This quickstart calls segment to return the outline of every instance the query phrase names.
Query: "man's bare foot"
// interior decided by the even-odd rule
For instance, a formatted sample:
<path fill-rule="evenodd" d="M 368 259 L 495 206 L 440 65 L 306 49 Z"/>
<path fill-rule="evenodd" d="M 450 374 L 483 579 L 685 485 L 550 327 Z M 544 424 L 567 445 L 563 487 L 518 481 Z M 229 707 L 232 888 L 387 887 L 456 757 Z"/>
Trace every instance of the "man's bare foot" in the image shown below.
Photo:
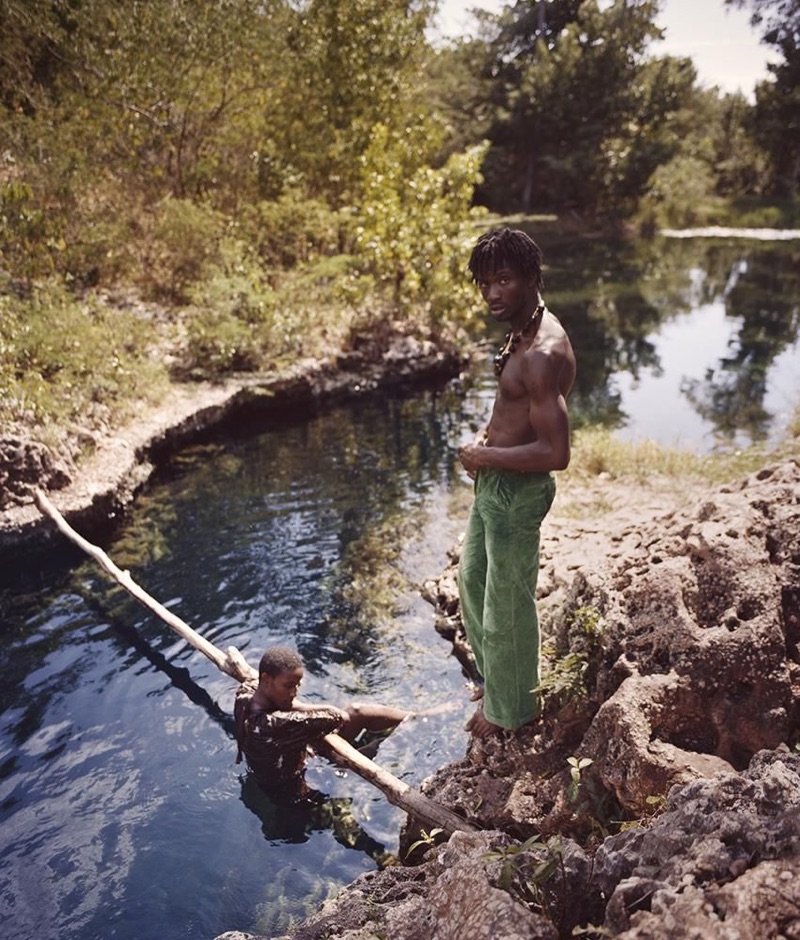
<path fill-rule="evenodd" d="M 480 738 L 486 737 L 492 734 L 500 733 L 504 731 L 502 727 L 492 723 L 485 718 L 482 707 L 479 706 L 474 713 L 465 726 L 465 730 L 469 732 L 474 736 Z"/>
<path fill-rule="evenodd" d="M 467 684 L 470 689 L 470 701 L 480 701 L 484 696 L 484 685 L 473 682 L 471 682 Z"/>

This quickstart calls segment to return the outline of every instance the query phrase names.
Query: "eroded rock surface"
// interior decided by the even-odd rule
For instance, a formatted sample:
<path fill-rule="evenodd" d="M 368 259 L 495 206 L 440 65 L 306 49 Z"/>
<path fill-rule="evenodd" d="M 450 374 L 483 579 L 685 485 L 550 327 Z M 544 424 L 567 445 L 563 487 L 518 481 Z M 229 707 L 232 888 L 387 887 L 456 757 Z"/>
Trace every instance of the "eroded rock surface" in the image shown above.
<path fill-rule="evenodd" d="M 476 742 L 463 762 L 437 775 L 428 783 L 428 794 L 481 823 L 504 828 L 523 838 L 535 831 L 586 836 L 590 826 L 613 817 L 638 818 L 652 813 L 652 801 L 673 787 L 718 772 L 744 769 L 757 751 L 797 744 L 800 721 L 800 468 L 794 460 L 766 468 L 740 482 L 705 495 L 686 508 L 647 522 L 609 530 L 604 550 L 596 540 L 583 568 L 573 569 L 574 552 L 567 551 L 547 562 L 555 568 L 544 581 L 541 609 L 554 630 L 548 668 L 554 675 L 570 657 L 587 694 L 567 700 L 550 697 L 543 723 L 514 736 Z M 428 589 L 459 642 L 452 569 Z M 570 782 L 568 758 L 576 755 L 593 761 L 583 774 L 583 812 L 565 798 Z M 580 526 L 576 526 L 574 542 L 581 542 Z"/>
<path fill-rule="evenodd" d="M 364 875 L 283 940 L 322 940 L 333 935 L 343 940 L 464 940 L 551 940 L 573 936 L 573 929 L 601 928 L 594 936 L 613 936 L 628 940 L 756 940 L 800 938 L 800 757 L 783 749 L 758 753 L 745 772 L 728 771 L 672 789 L 665 811 L 648 826 L 641 825 L 605 839 L 592 857 L 572 840 L 553 838 L 545 845 L 514 847 L 502 832 L 456 833 L 447 844 L 429 850 L 425 862 L 413 868 L 394 868 Z M 542 866 L 549 866 L 550 876 L 541 879 Z M 254 940 L 238 933 L 235 940 Z"/>
<path fill-rule="evenodd" d="M 686 503 L 682 508 L 643 520 L 609 513 L 603 524 L 556 521 L 544 533 L 540 595 L 543 624 L 551 630 L 548 666 L 552 683 L 543 721 L 522 731 L 473 742 L 465 758 L 439 771 L 423 786 L 427 795 L 477 823 L 485 832 L 453 836 L 446 846 L 432 848 L 420 866 L 367 874 L 299 928 L 290 940 L 309 940 L 334 935 L 345 940 L 434 938 L 569 937 L 575 927 L 594 926 L 626 940 L 653 938 L 800 938 L 800 631 L 800 465 L 788 460 Z M 451 639 L 467 669 L 471 656 L 460 627 L 453 566 L 425 590 L 438 609 L 438 631 Z M 584 759 L 576 784 L 567 759 Z"/>

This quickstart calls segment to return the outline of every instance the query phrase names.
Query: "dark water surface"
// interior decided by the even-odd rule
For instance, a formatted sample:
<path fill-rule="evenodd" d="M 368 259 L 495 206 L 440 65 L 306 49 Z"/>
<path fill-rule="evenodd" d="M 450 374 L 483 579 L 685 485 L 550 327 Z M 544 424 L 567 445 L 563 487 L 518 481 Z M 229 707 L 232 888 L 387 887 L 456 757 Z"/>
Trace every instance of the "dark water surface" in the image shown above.
<path fill-rule="evenodd" d="M 14 589 L 0 593 L 3 644 L 0 659 L 0 916 L 4 935 L 19 940 L 208 939 L 231 928 L 278 935 L 360 873 L 374 869 L 381 850 L 396 851 L 403 814 L 354 774 L 341 775 L 322 759 L 312 760 L 308 780 L 332 797 L 327 816 L 303 817 L 254 803 L 236 764 L 229 717 L 235 684 L 95 570 L 66 551 L 48 570 L 20 573 Z M 418 584 L 441 570 L 462 528 L 470 497 L 468 479 L 456 470 L 456 449 L 480 425 L 490 405 L 492 381 L 487 372 L 474 384 L 421 393 L 406 400 L 366 400 L 307 421 L 186 450 L 142 497 L 106 549 L 148 591 L 221 648 L 235 644 L 254 665 L 266 644 L 295 644 L 308 663 L 304 697 L 341 703 L 355 697 L 418 709 L 452 703 L 454 710 L 402 727 L 381 745 L 378 762 L 413 785 L 465 751 L 464 721 L 469 712 L 460 669 L 433 627 L 433 610 L 419 597 Z M 604 424 L 625 437 L 647 436 L 705 452 L 775 438 L 787 421 L 800 390 L 797 347 L 800 246 L 662 240 L 644 245 L 545 244 L 547 299 L 573 335 L 581 369 L 572 404 L 575 424 Z"/>
<path fill-rule="evenodd" d="M 62 573 L 54 589 L 4 598 L 0 904 L 6 937 L 207 938 L 232 927 L 278 934 L 334 890 L 375 865 L 375 853 L 397 850 L 402 813 L 353 774 L 339 775 L 322 759 L 313 760 L 309 780 L 337 799 L 338 825 L 262 805 L 255 816 L 236 765 L 229 718 L 235 684 L 87 564 Z M 308 663 L 303 696 L 342 704 L 353 697 L 422 709 L 458 701 L 456 710 L 402 727 L 380 747 L 381 765 L 415 786 L 441 765 L 464 755 L 467 706 L 460 669 L 433 627 L 433 610 L 418 595 L 419 582 L 442 569 L 464 513 L 453 507 L 454 491 L 468 492 L 456 476 L 454 455 L 467 419 L 459 394 L 452 390 L 403 401 L 376 401 L 323 415 L 303 425 L 272 428 L 254 438 L 184 451 L 173 464 L 173 478 L 151 488 L 107 550 L 142 586 L 218 646 L 236 645 L 254 665 L 269 643 L 295 644 Z M 356 848 L 342 846 L 336 837 L 357 841 Z"/>

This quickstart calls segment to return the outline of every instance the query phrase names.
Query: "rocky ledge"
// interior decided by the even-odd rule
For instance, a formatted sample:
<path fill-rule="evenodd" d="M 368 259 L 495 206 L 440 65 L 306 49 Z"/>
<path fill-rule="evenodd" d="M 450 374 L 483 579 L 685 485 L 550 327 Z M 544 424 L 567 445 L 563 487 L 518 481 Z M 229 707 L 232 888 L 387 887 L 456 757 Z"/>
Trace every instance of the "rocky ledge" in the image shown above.
<path fill-rule="evenodd" d="M 395 334 L 379 347 L 366 346 L 327 362 L 303 360 L 281 373 L 237 376 L 218 383 L 186 383 L 175 386 L 160 407 L 145 410 L 128 426 L 90 439 L 92 454 L 79 462 L 74 458 L 81 445 L 80 431 L 73 441 L 62 441 L 48 447 L 20 430 L 0 434 L 0 556 L 17 556 L 46 548 L 55 528 L 35 507 L 32 494 L 37 487 L 49 493 L 66 519 L 90 539 L 107 530 L 169 454 L 183 446 L 237 426 L 255 430 L 271 420 L 297 420 L 324 407 L 370 393 L 402 390 L 445 381 L 458 375 L 473 354 Z"/>
<path fill-rule="evenodd" d="M 543 721 L 518 733 L 472 743 L 464 759 L 439 771 L 423 785 L 424 793 L 481 827 L 479 833 L 455 833 L 447 843 L 427 846 L 419 863 L 366 874 L 282 940 L 378 940 L 490 940 L 541 940 L 572 936 L 740 940 L 800 937 L 800 464 L 790 461 L 768 466 L 736 484 L 700 493 L 677 508 L 648 518 L 609 510 L 601 524 L 555 521 L 545 533 L 540 590 L 542 619 L 548 639 Z M 438 630 L 451 639 L 467 671 L 471 654 L 460 627 L 452 566 L 425 589 L 438 610 Z"/>

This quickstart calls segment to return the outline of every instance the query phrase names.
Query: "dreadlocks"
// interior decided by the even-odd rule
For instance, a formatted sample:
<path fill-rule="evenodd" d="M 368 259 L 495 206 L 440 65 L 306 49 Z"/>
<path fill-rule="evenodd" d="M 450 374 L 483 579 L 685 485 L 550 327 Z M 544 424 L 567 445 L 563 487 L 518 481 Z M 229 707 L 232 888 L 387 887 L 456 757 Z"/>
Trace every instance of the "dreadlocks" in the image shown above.
<path fill-rule="evenodd" d="M 541 267 L 542 261 L 542 252 L 536 243 L 523 231 L 506 228 L 489 231 L 480 237 L 471 254 L 468 265 L 473 281 L 477 282 L 500 269 L 506 267 L 524 276 L 532 278 L 537 291 L 542 292 L 543 282 Z"/>
<path fill-rule="evenodd" d="M 292 671 L 298 668 L 303 668 L 304 664 L 302 658 L 293 650 L 287 647 L 277 646 L 266 649 L 259 663 L 259 674 L 265 673 L 274 678 L 282 673 Z"/>

